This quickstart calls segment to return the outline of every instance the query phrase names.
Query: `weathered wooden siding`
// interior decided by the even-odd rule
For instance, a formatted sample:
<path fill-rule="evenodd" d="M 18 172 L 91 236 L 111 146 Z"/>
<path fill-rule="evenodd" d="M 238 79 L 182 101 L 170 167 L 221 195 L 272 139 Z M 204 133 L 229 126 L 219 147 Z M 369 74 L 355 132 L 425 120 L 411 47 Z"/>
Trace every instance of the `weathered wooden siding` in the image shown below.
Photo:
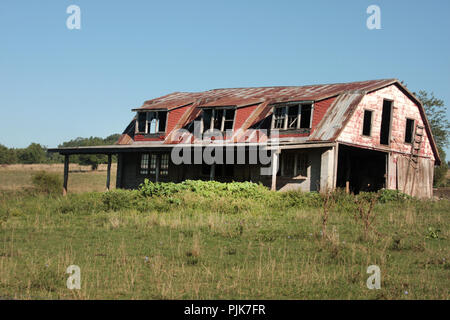
<path fill-rule="evenodd" d="M 434 161 L 426 158 L 419 158 L 417 164 L 410 161 L 409 157 L 399 155 L 396 158 L 396 165 L 398 190 L 416 197 L 423 198 L 430 198 L 433 194 L 433 183 Z"/>

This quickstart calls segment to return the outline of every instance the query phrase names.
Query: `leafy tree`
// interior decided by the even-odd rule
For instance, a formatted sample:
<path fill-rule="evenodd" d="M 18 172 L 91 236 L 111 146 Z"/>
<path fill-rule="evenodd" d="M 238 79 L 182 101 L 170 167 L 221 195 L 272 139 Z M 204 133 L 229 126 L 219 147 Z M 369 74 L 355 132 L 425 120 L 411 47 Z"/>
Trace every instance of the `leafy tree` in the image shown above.
<path fill-rule="evenodd" d="M 20 163 L 26 164 L 41 163 L 46 163 L 47 161 L 47 153 L 46 148 L 36 143 L 31 143 L 27 148 L 23 149 L 17 149 L 17 155 Z"/>
<path fill-rule="evenodd" d="M 17 157 L 16 153 L 14 149 L 10 149 L 5 146 L 0 144 L 0 164 L 10 164 L 17 163 Z"/>
<path fill-rule="evenodd" d="M 60 147 L 70 147 L 89 146 L 93 146 L 110 145 L 116 143 L 121 134 L 114 134 L 105 138 L 105 139 L 97 137 L 83 138 L 79 137 L 73 140 L 68 141 L 58 146 Z M 89 154 L 84 154 L 82 155 L 71 155 L 71 161 L 78 164 L 83 165 L 90 165 L 93 170 L 97 169 L 98 165 L 102 163 L 107 163 L 107 155 Z M 116 161 L 115 157 L 113 157 L 112 161 Z"/>
<path fill-rule="evenodd" d="M 444 151 L 445 147 L 448 145 L 450 136 L 450 123 L 446 117 L 446 109 L 444 101 L 435 97 L 433 93 L 429 94 L 428 92 L 422 90 L 415 94 L 421 101 L 424 107 L 426 115 L 430 124 L 431 130 L 438 148 L 441 160 L 441 166 L 435 167 L 434 180 L 434 186 L 441 186 L 445 183 L 448 166 L 445 159 L 446 155 Z"/>

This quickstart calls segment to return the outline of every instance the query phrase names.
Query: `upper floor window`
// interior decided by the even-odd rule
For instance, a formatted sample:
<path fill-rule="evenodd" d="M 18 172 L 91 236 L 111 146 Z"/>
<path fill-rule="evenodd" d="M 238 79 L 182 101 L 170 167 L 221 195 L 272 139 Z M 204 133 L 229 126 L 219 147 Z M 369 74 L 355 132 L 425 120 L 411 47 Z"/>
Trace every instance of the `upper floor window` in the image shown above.
<path fill-rule="evenodd" d="M 364 110 L 363 129 L 363 130 L 362 134 L 366 136 L 371 136 L 372 118 L 373 111 L 371 110 Z"/>
<path fill-rule="evenodd" d="M 405 143 L 412 143 L 413 141 L 413 137 L 415 124 L 415 120 L 407 118 L 406 120 L 405 135 Z"/>
<path fill-rule="evenodd" d="M 141 133 L 149 134 L 164 133 L 166 128 L 167 111 L 151 111 L 147 112 L 138 112 L 138 132 Z"/>
<path fill-rule="evenodd" d="M 300 103 L 298 104 L 294 104 L 279 106 L 274 107 L 272 126 L 273 129 L 287 130 L 290 129 L 306 129 L 311 128 L 312 112 L 312 103 Z"/>
<path fill-rule="evenodd" d="M 235 108 L 213 108 L 209 109 L 203 109 L 203 132 L 215 129 L 221 131 L 232 130 L 234 125 L 235 112 Z"/>

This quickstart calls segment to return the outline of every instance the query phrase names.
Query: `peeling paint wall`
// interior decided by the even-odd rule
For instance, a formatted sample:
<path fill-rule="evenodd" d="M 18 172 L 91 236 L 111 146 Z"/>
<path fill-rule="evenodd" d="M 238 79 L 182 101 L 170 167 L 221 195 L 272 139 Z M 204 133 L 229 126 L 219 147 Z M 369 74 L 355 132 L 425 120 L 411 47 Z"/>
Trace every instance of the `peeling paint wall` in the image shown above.
<path fill-rule="evenodd" d="M 393 100 L 393 106 L 391 130 L 391 143 L 389 147 L 391 151 L 399 152 L 411 154 L 411 144 L 404 143 L 405 136 L 406 118 L 410 118 L 416 120 L 416 124 L 423 126 L 425 125 L 421 117 L 418 106 L 411 100 L 395 85 L 391 85 L 387 87 L 366 95 L 356 109 L 346 126 L 337 138 L 338 142 L 345 142 L 370 147 L 387 147 L 380 144 L 380 132 L 383 103 L 383 99 L 388 99 Z M 373 110 L 372 119 L 372 133 L 370 138 L 362 135 L 364 109 Z M 435 160 L 428 135 L 425 133 L 423 138 L 419 155 L 423 157 L 427 157 Z"/>

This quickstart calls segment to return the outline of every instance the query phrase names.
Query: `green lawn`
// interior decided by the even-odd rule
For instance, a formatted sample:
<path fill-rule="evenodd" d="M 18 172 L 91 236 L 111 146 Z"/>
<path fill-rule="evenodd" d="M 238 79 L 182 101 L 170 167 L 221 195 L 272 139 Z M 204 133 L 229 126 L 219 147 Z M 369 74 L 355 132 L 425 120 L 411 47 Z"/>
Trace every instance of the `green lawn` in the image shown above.
<path fill-rule="evenodd" d="M 380 203 L 374 208 L 377 216 L 374 226 L 365 239 L 361 222 L 355 219 L 353 201 L 341 201 L 331 209 L 327 229 L 328 239 L 321 238 L 323 208 L 303 201 L 304 194 L 283 195 L 267 191 L 263 198 L 213 195 L 204 196 L 189 191 L 166 197 L 139 198 L 138 202 L 132 202 L 137 193 L 111 192 L 108 197 L 100 193 L 73 194 L 65 198 L 40 195 L 25 195 L 19 192 L 3 191 L 0 196 L 0 297 L 28 299 L 449 299 L 450 275 L 449 233 L 450 211 L 449 201 L 411 201 Z M 381 290 L 370 290 L 366 287 L 367 267 L 374 264 L 381 268 Z M 66 268 L 73 264 L 81 267 L 81 290 L 68 290 Z M 110 199 L 117 199 L 116 204 L 111 205 Z"/>

